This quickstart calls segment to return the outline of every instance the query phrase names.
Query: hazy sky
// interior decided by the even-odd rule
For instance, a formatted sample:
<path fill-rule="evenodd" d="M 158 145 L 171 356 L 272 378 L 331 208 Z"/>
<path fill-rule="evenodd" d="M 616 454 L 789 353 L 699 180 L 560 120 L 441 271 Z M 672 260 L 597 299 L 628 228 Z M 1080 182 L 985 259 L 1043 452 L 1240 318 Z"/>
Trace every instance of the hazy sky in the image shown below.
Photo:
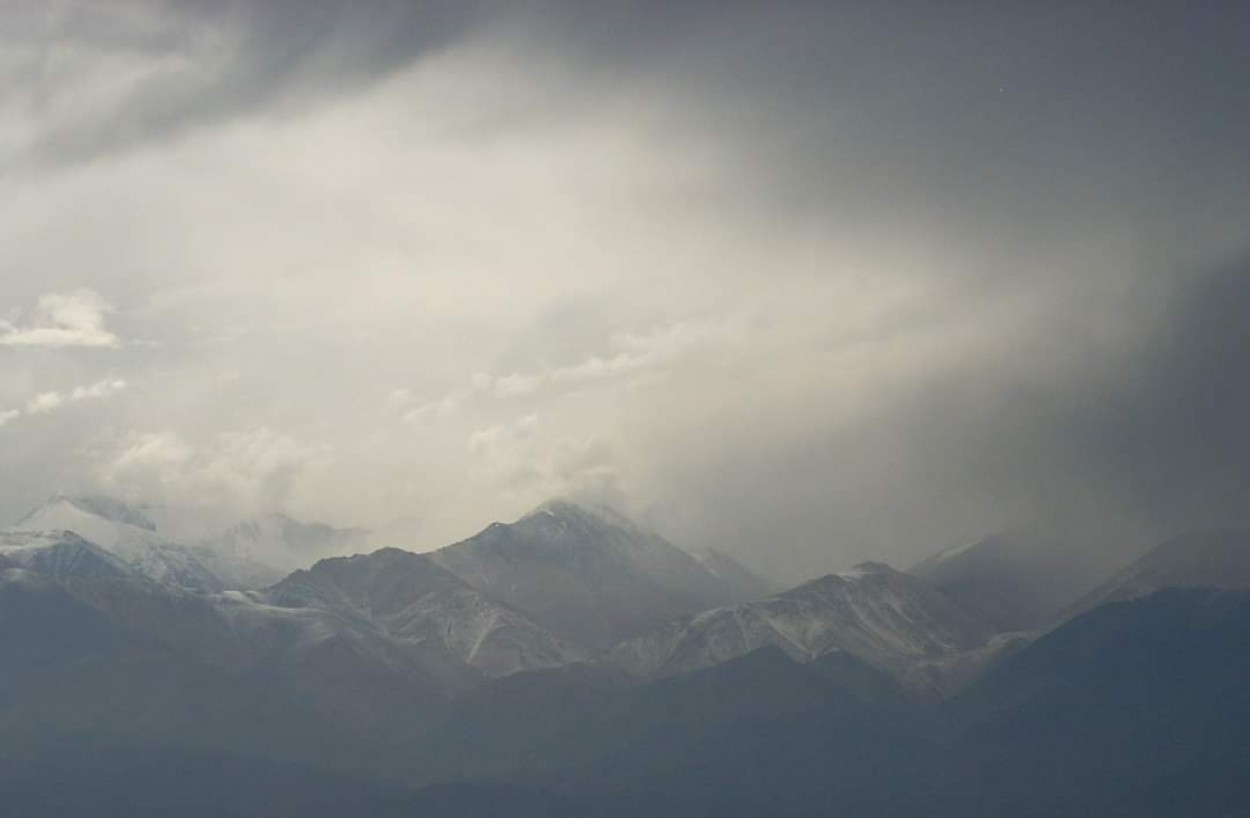
<path fill-rule="evenodd" d="M 848 3 L 95 2 L 4 0 L 0 4 L 0 516 L 10 520 L 57 488 L 209 508 L 221 519 L 275 509 L 339 524 L 419 523 L 414 549 L 443 545 L 558 493 L 606 492 L 683 544 L 714 544 L 781 574 L 797 577 L 871 557 L 901 562 L 1008 525 L 1045 523 L 1096 548 L 1250 516 L 1250 20 L 1245 3 Z"/>

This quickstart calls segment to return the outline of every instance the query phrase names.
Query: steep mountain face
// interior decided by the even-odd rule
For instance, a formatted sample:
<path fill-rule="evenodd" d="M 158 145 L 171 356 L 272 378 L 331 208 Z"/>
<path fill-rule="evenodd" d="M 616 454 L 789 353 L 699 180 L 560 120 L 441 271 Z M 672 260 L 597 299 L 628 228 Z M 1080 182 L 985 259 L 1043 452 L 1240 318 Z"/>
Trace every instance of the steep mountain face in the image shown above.
<path fill-rule="evenodd" d="M 298 571 L 256 597 L 282 607 L 319 609 L 366 623 L 391 639 L 417 644 L 439 644 L 467 664 L 492 677 L 567 664 L 581 658 L 581 653 L 517 612 L 487 597 L 425 556 L 394 549 L 384 549 L 371 554 L 322 560 L 307 571 Z"/>
<path fill-rule="evenodd" d="M 909 573 L 923 580 L 998 630 L 1003 632 L 1033 630 L 1048 625 L 1062 609 L 1087 592 L 1107 571 L 1077 563 L 1068 550 L 1023 531 L 989 537 L 936 554 L 909 569 Z"/>
<path fill-rule="evenodd" d="M 715 548 L 707 547 L 689 550 L 690 554 L 742 601 L 749 601 L 762 598 L 770 595 L 778 590 L 774 584 L 740 562 Z"/>
<path fill-rule="evenodd" d="M 237 558 L 270 564 L 289 570 L 304 568 L 321 559 L 364 551 L 369 535 L 365 529 L 341 529 L 318 523 L 305 523 L 283 514 L 268 514 L 235 524 L 208 543 L 214 550 Z"/>
<path fill-rule="evenodd" d="M 1237 590 L 1250 589 L 1250 532 L 1232 529 L 1217 529 L 1189 533 L 1162 543 L 1073 605 L 1067 615 L 1072 616 L 1089 611 L 1111 602 L 1135 599 L 1165 588 L 1207 588 Z"/>
<path fill-rule="evenodd" d="M 495 523 L 474 537 L 432 553 L 430 558 L 475 588 L 521 612 L 554 633 L 591 649 L 602 649 L 674 617 L 736 601 L 735 591 L 685 552 L 655 534 L 643 530 L 612 510 L 556 501 L 544 505 L 512 524 Z"/>
<path fill-rule="evenodd" d="M 829 653 L 843 652 L 871 666 L 900 677 L 919 689 L 933 684 L 944 663 L 988 647 L 991 630 L 962 609 L 915 578 L 879 563 L 866 563 L 850 571 L 827 576 L 761 601 L 706 611 L 689 618 L 673 621 L 654 631 L 614 647 L 608 659 L 642 679 L 665 676 L 710 666 L 772 644 L 796 659 L 805 663 Z"/>
<path fill-rule="evenodd" d="M 261 587 L 277 580 L 282 574 L 275 569 L 248 559 L 232 556 L 207 547 L 178 544 L 163 537 L 143 512 L 111 498 L 56 495 L 18 521 L 11 530 L 40 531 L 71 531 L 114 554 L 152 579 L 182 588 L 210 592 Z"/>

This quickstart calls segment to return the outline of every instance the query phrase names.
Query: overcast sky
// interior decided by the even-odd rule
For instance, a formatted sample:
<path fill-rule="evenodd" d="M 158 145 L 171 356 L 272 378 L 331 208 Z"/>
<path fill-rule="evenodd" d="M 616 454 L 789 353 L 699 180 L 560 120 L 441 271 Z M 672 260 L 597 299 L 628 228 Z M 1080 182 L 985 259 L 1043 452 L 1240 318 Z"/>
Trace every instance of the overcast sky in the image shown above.
<path fill-rule="evenodd" d="M 215 520 L 276 510 L 333 523 L 377 526 L 402 517 L 418 551 L 444 544 L 560 493 L 607 494 L 684 545 L 716 545 L 783 576 L 800 577 L 870 557 L 901 563 L 1003 527 L 1045 524 L 1092 548 L 1115 548 L 1196 525 L 1246 521 L 1250 502 L 1250 17 L 1244 3 L 822 3 L 122 2 L 0 1 L 0 517 L 11 520 L 58 488 L 208 509 Z"/>

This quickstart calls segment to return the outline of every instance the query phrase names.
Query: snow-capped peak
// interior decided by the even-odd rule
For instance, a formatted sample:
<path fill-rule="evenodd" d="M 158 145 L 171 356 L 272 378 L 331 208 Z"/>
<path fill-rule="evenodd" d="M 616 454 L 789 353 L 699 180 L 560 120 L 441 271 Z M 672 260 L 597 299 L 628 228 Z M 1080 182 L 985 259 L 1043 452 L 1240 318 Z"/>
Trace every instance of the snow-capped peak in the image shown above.
<path fill-rule="evenodd" d="M 581 522 L 634 530 L 639 528 L 630 518 L 606 503 L 559 497 L 544 502 L 519 518 L 516 523 L 537 520 L 547 520 L 561 522 Z"/>
<path fill-rule="evenodd" d="M 51 578 L 80 577 L 100 578 L 107 577 L 116 578 L 134 576 L 133 571 L 117 557 L 70 531 L 10 531 L 0 532 L 0 560 Z"/>
<path fill-rule="evenodd" d="M 626 635 L 639 632 L 666 619 L 738 600 L 738 595 L 697 560 L 658 535 L 641 528 L 620 513 L 605 506 L 559 498 L 543 504 L 511 524 L 493 524 L 475 536 L 432 553 L 430 558 L 474 587 L 497 598 L 560 635 L 590 648 L 603 648 Z"/>
<path fill-rule="evenodd" d="M 157 538 L 154 524 L 141 511 L 119 500 L 97 496 L 71 496 L 58 493 L 19 520 L 12 528 L 16 530 L 68 530 L 109 550 L 135 542 L 154 542 Z"/>
<path fill-rule="evenodd" d="M 155 525 L 142 507 L 115 498 L 102 495 L 74 495 L 58 491 L 48 498 L 43 504 L 29 512 L 12 526 L 15 529 L 27 530 L 35 528 L 38 521 L 65 509 L 71 508 L 82 514 L 150 531 L 156 531 Z"/>
<path fill-rule="evenodd" d="M 205 591 L 218 591 L 227 588 L 248 588 L 268 584 L 278 578 L 277 572 L 263 565 L 224 555 L 210 548 L 176 543 L 163 536 L 142 511 L 121 501 L 105 497 L 79 497 L 57 494 L 21 519 L 10 531 L 68 531 L 111 553 L 136 570 L 152 579 L 180 587 Z"/>

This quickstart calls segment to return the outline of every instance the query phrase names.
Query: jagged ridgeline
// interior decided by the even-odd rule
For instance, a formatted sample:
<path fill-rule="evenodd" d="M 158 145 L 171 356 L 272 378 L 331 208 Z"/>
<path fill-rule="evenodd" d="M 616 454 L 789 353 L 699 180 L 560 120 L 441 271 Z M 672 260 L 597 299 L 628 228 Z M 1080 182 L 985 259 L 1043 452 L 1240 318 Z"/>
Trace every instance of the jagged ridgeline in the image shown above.
<path fill-rule="evenodd" d="M 238 523 L 220 536 L 187 544 L 165 534 L 145 511 L 108 498 L 57 496 L 0 534 L 0 797 L 22 816 L 63 815 L 98 809 L 134 816 L 189 814 L 546 815 L 1105 815 L 1130 806 L 1134 815 L 1231 815 L 1249 808 L 1243 735 L 1250 722 L 1245 644 L 1250 644 L 1249 537 L 1236 531 L 1199 532 L 1161 545 L 1086 595 L 1060 594 L 1022 548 L 992 538 L 923 562 L 913 574 L 870 562 L 780 591 L 723 552 L 691 554 L 610 508 L 558 500 L 437 551 L 368 550 L 368 534 L 274 516 Z M 275 563 L 308 560 L 287 573 Z"/>

